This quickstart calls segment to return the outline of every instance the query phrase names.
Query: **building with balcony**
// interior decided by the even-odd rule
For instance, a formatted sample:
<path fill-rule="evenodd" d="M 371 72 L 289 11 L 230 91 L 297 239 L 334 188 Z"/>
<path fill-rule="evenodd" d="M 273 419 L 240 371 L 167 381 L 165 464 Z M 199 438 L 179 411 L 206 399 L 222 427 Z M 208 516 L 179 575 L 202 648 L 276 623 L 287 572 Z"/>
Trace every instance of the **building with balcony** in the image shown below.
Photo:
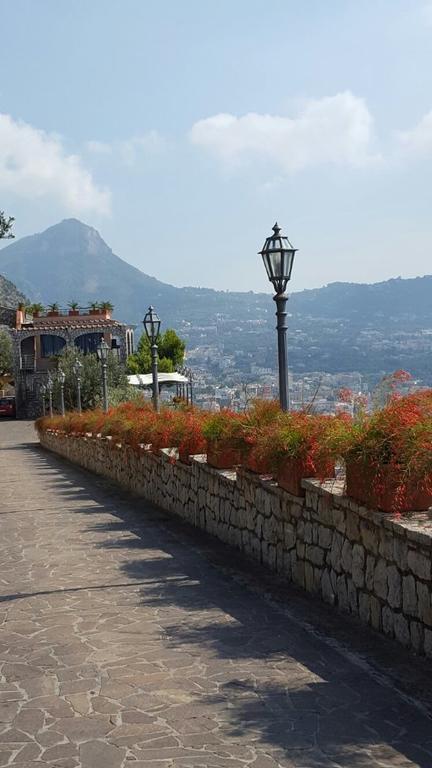
<path fill-rule="evenodd" d="M 15 391 L 17 418 L 34 418 L 41 413 L 41 384 L 46 383 L 48 372 L 56 367 L 55 357 L 67 346 L 76 348 L 84 354 L 95 353 L 100 342 L 103 338 L 121 362 L 126 362 L 127 356 L 133 352 L 133 328 L 112 318 L 110 310 L 85 310 L 53 311 L 41 314 L 28 315 L 23 309 L 5 311 L 2 322 L 7 325 L 13 341 Z"/>

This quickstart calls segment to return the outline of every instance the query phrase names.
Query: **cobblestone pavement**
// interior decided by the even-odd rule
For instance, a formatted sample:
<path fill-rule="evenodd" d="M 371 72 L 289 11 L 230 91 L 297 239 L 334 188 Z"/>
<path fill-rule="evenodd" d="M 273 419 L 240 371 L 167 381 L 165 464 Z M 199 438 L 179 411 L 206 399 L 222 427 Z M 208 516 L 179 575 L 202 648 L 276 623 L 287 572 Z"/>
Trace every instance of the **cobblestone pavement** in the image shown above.
<path fill-rule="evenodd" d="M 232 767 L 361 768 L 432 767 L 432 724 L 415 693 L 401 693 L 390 674 L 381 674 L 360 653 L 343 650 L 351 641 L 355 650 L 361 630 L 355 623 L 345 632 L 344 644 L 316 626 L 320 610 L 311 599 L 285 587 L 286 607 L 253 587 L 253 576 L 243 572 L 236 554 L 213 543 L 141 501 L 126 497 L 100 480 L 39 449 L 29 423 L 3 422 L 0 431 L 0 766 L 52 766 L 98 768 Z M 400 664 L 398 648 L 367 631 L 365 641 Z M 418 663 L 404 653 L 404 670 L 418 670 Z M 430 688 L 429 666 L 423 661 L 424 689 Z"/>

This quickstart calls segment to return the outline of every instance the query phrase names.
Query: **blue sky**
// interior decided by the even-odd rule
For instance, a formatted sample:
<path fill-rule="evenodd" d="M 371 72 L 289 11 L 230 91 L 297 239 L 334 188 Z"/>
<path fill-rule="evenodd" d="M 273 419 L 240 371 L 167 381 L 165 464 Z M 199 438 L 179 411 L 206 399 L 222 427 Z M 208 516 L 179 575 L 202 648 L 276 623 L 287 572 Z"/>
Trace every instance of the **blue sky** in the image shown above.
<path fill-rule="evenodd" d="M 373 282 L 395 276 L 412 276 L 432 273 L 431 179 L 432 163 L 432 1 L 426 0 L 171 0 L 40 0 L 0 0 L 2 31 L 0 63 L 0 208 L 15 216 L 17 237 L 38 231 L 70 215 L 96 227 L 117 254 L 152 275 L 176 285 L 198 285 L 237 290 L 270 290 L 258 253 L 276 218 L 298 249 L 291 289 L 319 286 L 335 280 Z"/>

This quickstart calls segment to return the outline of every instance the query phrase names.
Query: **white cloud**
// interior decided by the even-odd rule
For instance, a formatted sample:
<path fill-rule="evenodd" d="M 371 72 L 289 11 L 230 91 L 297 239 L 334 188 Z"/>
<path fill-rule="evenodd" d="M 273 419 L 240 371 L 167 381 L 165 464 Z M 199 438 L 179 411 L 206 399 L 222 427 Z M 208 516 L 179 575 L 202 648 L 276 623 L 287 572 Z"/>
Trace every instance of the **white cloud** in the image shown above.
<path fill-rule="evenodd" d="M 88 141 L 85 146 L 88 152 L 95 154 L 102 154 L 100 155 L 108 154 L 112 154 L 112 147 L 110 144 L 103 142 L 94 140 L 92 141 Z"/>
<path fill-rule="evenodd" d="M 399 148 L 403 150 L 406 154 L 412 154 L 420 156 L 428 155 L 432 155 L 432 110 L 420 120 L 416 126 L 409 131 L 399 132 L 396 134 L 399 144 Z"/>
<path fill-rule="evenodd" d="M 125 140 L 121 140 L 112 142 L 90 141 L 86 142 L 86 148 L 88 152 L 100 155 L 117 155 L 124 164 L 128 166 L 134 165 L 142 155 L 153 155 L 158 153 L 164 149 L 166 142 L 157 131 L 152 130 L 144 134 L 135 136 Z"/>
<path fill-rule="evenodd" d="M 338 165 L 361 166 L 378 159 L 373 150 L 373 120 L 364 100 L 347 91 L 331 97 L 308 101 L 299 115 L 293 118 L 281 116 L 252 113 L 239 117 L 229 114 L 219 114 L 196 122 L 191 129 L 190 138 L 193 143 L 210 150 L 228 162 L 234 162 L 259 156 L 263 157 L 283 168 L 287 172 L 294 172 L 308 167 L 331 163 Z"/>
<path fill-rule="evenodd" d="M 96 186 L 89 171 L 84 167 L 79 155 L 67 154 L 59 137 L 35 128 L 25 122 L 13 120 L 10 115 L 0 113 L 0 191 L 27 198 L 48 197 L 60 202 L 68 213 L 80 213 L 90 211 L 105 214 L 109 212 L 110 204 L 110 196 L 108 190 Z"/>

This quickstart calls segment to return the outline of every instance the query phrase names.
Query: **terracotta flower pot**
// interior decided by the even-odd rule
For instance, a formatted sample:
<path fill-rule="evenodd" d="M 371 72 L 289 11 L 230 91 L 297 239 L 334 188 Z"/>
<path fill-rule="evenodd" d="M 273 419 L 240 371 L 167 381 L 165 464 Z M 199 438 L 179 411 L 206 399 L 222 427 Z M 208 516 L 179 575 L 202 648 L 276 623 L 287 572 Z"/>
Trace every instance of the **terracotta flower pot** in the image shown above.
<path fill-rule="evenodd" d="M 48 317 L 59 317 L 59 311 L 48 311 L 47 314 Z"/>
<path fill-rule="evenodd" d="M 69 310 L 68 315 L 71 316 L 79 316 L 80 313 L 79 310 Z"/>
<path fill-rule="evenodd" d="M 301 485 L 302 479 L 313 477 L 327 477 L 331 478 L 335 476 L 335 469 L 334 462 L 327 462 L 314 473 L 303 459 L 287 458 L 278 470 L 276 478 L 279 486 L 290 493 L 295 496 L 301 497 L 305 495 L 305 491 Z"/>
<path fill-rule="evenodd" d="M 253 451 L 249 452 L 244 461 L 245 467 L 252 472 L 261 475 L 268 475 L 273 473 L 270 467 L 269 463 L 262 459 L 258 459 L 254 454 Z"/>
<path fill-rule="evenodd" d="M 237 449 L 233 448 L 228 444 L 221 441 L 209 441 L 207 447 L 207 463 L 211 466 L 218 469 L 229 469 L 241 463 L 242 459 L 241 452 Z"/>
<path fill-rule="evenodd" d="M 409 478 L 404 493 L 398 495 L 398 487 L 400 480 L 386 465 L 382 465 L 378 474 L 375 468 L 358 459 L 348 459 L 346 463 L 346 492 L 349 497 L 365 506 L 388 513 L 396 512 L 421 511 L 429 509 L 432 505 L 432 494 L 417 481 L 413 478 Z"/>

